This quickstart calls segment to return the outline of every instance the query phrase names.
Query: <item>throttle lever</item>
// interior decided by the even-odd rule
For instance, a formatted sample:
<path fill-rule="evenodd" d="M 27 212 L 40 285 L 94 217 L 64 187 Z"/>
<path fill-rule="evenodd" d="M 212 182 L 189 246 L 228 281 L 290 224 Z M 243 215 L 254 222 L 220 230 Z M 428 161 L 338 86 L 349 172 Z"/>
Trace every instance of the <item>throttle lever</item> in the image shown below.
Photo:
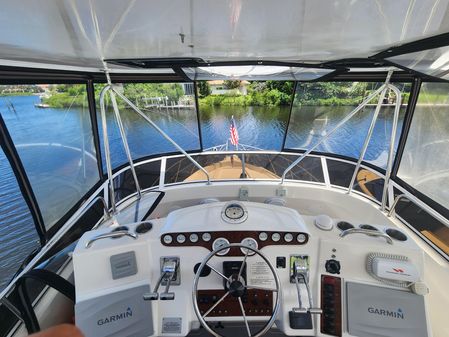
<path fill-rule="evenodd" d="M 153 292 L 144 294 L 143 297 L 144 300 L 150 300 L 150 301 L 159 299 L 162 300 L 174 300 L 175 296 L 174 292 L 169 292 L 170 285 L 174 278 L 176 274 L 178 267 L 178 262 L 170 260 L 165 260 L 161 269 L 161 274 L 157 282 Z M 163 281 L 167 282 L 164 292 L 159 295 L 158 291 Z"/>

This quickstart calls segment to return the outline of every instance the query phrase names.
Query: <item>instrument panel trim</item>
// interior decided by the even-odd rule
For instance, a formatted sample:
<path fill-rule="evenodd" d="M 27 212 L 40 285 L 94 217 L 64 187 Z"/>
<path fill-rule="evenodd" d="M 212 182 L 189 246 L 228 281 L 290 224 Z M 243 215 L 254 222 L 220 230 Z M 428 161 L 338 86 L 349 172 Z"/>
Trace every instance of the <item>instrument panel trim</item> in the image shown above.
<path fill-rule="evenodd" d="M 282 231 L 206 231 L 200 232 L 175 232 L 162 234 L 160 240 L 161 244 L 168 247 L 203 247 L 212 252 L 213 242 L 217 239 L 222 238 L 226 239 L 231 243 L 241 243 L 243 239 L 252 238 L 257 242 L 259 250 L 267 246 L 282 245 L 298 245 L 298 246 L 307 244 L 309 238 L 309 234 L 304 232 Z M 191 234 L 197 234 L 200 239 L 196 242 L 192 242 L 188 240 L 183 243 L 179 243 L 174 239 L 179 235 L 183 235 L 187 238 L 189 238 Z M 231 247 L 230 252 L 221 256 L 242 256 L 244 255 L 239 248 Z M 291 233 L 294 238 L 292 241 L 288 242 L 284 239 L 286 233 Z M 211 236 L 211 240 L 205 242 L 202 238 L 204 233 L 209 233 Z M 280 233 L 281 237 L 279 241 L 272 240 L 272 234 L 276 233 Z M 264 241 L 260 240 L 258 236 L 262 233 L 268 233 L 268 238 Z M 163 240 L 166 235 L 170 235 L 173 239 L 171 243 L 167 243 Z M 299 243 L 297 239 L 298 235 L 305 236 L 305 241 Z"/>

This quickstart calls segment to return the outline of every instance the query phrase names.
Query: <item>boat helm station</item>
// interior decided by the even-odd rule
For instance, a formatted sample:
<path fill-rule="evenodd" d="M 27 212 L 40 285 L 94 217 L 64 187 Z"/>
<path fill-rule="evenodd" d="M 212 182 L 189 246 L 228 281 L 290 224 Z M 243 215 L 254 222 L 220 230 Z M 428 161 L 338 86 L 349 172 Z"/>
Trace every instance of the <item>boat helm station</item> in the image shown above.
<path fill-rule="evenodd" d="M 0 182 L 7 193 L 0 207 L 0 258 L 6 262 L 0 269 L 0 336 L 23 336 L 72 323 L 85 336 L 238 336 L 449 337 L 446 319 L 449 296 L 446 286 L 449 276 L 449 152 L 448 1 L 397 2 L 285 1 L 198 1 L 55 1 L 5 5 L 0 16 L 0 139 L 4 178 Z"/>

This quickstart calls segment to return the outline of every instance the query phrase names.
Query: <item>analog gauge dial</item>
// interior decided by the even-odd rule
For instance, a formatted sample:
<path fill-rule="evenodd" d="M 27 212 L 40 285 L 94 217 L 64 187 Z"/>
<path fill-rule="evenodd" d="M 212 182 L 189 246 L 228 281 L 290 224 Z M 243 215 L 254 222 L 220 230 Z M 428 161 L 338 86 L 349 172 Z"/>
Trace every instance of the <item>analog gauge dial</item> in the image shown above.
<path fill-rule="evenodd" d="M 284 240 L 287 242 L 291 242 L 293 239 L 293 235 L 290 233 L 286 233 L 284 236 Z"/>
<path fill-rule="evenodd" d="M 306 235 L 305 235 L 301 233 L 302 234 L 298 234 L 297 239 L 297 240 L 299 243 L 303 243 L 305 242 L 307 238 Z"/>
<path fill-rule="evenodd" d="M 229 241 L 227 239 L 223 238 L 219 238 L 215 240 L 212 245 L 212 249 L 215 250 L 219 249 L 225 246 L 229 245 Z M 224 255 L 228 253 L 230 249 L 231 248 L 226 248 L 228 249 L 224 249 L 218 252 L 217 255 Z"/>
<path fill-rule="evenodd" d="M 252 238 L 246 238 L 241 241 L 241 244 L 249 247 L 253 249 L 257 249 L 258 248 L 258 244 L 256 240 Z M 247 254 L 250 256 L 254 255 L 255 253 L 254 251 L 242 247 L 241 249 L 242 253 L 246 255 Z"/>
<path fill-rule="evenodd" d="M 211 234 L 206 232 L 207 233 L 203 233 L 202 236 L 202 240 L 206 242 L 209 242 L 211 239 Z"/>
<path fill-rule="evenodd" d="M 163 238 L 164 243 L 167 244 L 171 244 L 173 240 L 172 236 L 170 235 L 165 235 Z"/>
<path fill-rule="evenodd" d="M 239 219 L 243 217 L 244 215 L 244 211 L 241 205 L 235 204 L 230 204 L 225 210 L 225 215 L 230 219 Z"/>
<path fill-rule="evenodd" d="M 277 242 L 280 240 L 281 236 L 279 233 L 273 233 L 271 237 L 272 241 Z"/>
<path fill-rule="evenodd" d="M 222 211 L 222 219 L 227 222 L 232 223 L 240 223 L 245 221 L 247 217 L 247 212 L 243 205 L 239 203 L 235 202 L 230 202 L 232 203 L 227 204 Z"/>
<path fill-rule="evenodd" d="M 193 234 L 190 234 L 189 238 L 192 243 L 194 243 L 198 242 L 199 237 L 198 236 L 196 233 L 191 233 Z"/>
<path fill-rule="evenodd" d="M 259 240 L 264 241 L 266 241 L 268 238 L 268 234 L 265 232 L 261 232 L 259 235 Z"/>
<path fill-rule="evenodd" d="M 183 244 L 186 240 L 186 239 L 185 235 L 181 234 L 179 234 L 176 239 L 178 243 Z"/>

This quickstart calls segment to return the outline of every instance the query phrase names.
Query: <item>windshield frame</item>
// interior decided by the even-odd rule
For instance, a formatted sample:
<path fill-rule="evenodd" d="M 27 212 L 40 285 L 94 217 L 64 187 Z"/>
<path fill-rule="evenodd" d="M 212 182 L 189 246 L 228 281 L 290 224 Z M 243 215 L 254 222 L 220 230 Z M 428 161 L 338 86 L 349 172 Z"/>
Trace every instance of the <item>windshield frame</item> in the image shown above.
<path fill-rule="evenodd" d="M 93 90 L 94 83 L 106 83 L 104 75 L 73 72 L 41 70 L 37 69 L 23 69 L 11 68 L 7 70 L 0 69 L 0 84 L 36 84 L 40 83 L 85 84 L 87 88 L 89 104 L 97 158 L 97 163 L 102 163 L 99 138 L 98 126 L 96 118 L 97 112 Z M 113 82 L 128 83 L 179 83 L 192 82 L 178 76 L 171 75 L 127 74 L 111 74 Z M 373 82 L 385 80 L 386 71 L 376 72 L 347 72 L 337 71 L 327 78 L 317 80 L 326 82 L 333 81 L 362 81 Z M 419 90 L 421 79 L 416 74 L 400 72 L 393 74 L 391 82 L 412 82 L 412 87 L 405 120 L 411 120 Z M 46 241 L 74 214 L 79 207 L 107 178 L 99 164 L 100 179 L 94 187 L 64 216 L 53 226 L 51 231 L 44 234 Z M 404 123 L 392 171 L 392 180 L 399 184 L 416 195 L 420 195 L 414 189 L 399 179 L 396 175 L 403 149 L 403 144 L 406 139 L 408 130 L 407 123 Z M 158 157 L 180 154 L 176 151 L 141 157 L 132 161 L 136 163 Z M 314 152 L 311 154 L 324 155 L 354 162 L 358 159 L 330 153 Z M 288 124 L 284 133 L 281 152 L 296 153 L 300 155 L 304 151 L 285 149 L 285 140 L 288 128 Z M 198 123 L 200 121 L 198 99 L 197 82 L 193 81 L 195 89 L 195 105 Z M 362 164 L 384 174 L 385 170 L 363 160 Z M 423 195 L 419 197 L 434 208 L 442 209 L 432 201 Z M 290 122 L 291 112 L 295 89 L 299 82 L 295 81 L 293 89 L 288 122 Z M 201 127 L 198 127 L 201 148 L 200 152 L 204 152 Z M 113 169 L 114 174 L 128 166 L 127 162 Z M 442 82 L 437 79 L 426 79 L 426 82 Z M 197 150 L 185 151 L 190 154 L 197 153 Z M 34 216 L 38 216 L 38 212 L 35 212 Z"/>

